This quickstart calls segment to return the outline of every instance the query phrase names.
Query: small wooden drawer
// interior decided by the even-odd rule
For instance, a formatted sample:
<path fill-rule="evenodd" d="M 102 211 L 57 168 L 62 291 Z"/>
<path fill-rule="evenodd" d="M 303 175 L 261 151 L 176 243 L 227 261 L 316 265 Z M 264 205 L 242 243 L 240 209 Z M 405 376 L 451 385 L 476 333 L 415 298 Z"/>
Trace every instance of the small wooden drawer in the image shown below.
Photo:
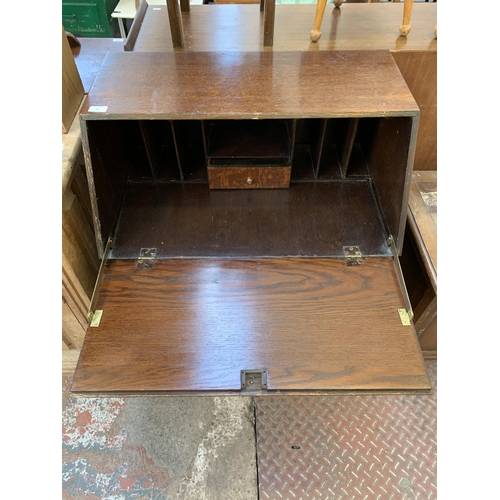
<path fill-rule="evenodd" d="M 209 185 L 211 189 L 241 189 L 264 188 L 288 188 L 290 183 L 291 166 L 259 166 L 247 167 L 226 166 L 222 167 L 208 167 L 208 171 Z"/>

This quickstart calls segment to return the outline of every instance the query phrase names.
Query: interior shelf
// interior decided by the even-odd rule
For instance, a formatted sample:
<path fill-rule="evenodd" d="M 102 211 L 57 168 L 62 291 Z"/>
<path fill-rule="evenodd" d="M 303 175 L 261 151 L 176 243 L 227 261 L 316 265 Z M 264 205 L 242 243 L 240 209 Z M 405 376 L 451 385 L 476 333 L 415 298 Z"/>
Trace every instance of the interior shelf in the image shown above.
<path fill-rule="evenodd" d="M 214 257 L 269 257 L 300 256 L 343 257 L 343 246 L 361 244 L 363 255 L 390 255 L 377 205 L 369 182 L 347 181 L 343 182 L 298 182 L 283 190 L 254 190 L 244 192 L 210 190 L 206 184 L 160 184 L 158 201 L 153 185 L 129 184 L 111 257 L 120 259 L 137 258 L 140 248 L 157 247 L 157 258 Z"/>
<path fill-rule="evenodd" d="M 207 142 L 207 159 L 276 159 L 289 164 L 293 146 L 292 135 L 293 121 L 277 119 L 275 120 L 260 120 L 212 121 L 205 123 L 205 131 Z"/>

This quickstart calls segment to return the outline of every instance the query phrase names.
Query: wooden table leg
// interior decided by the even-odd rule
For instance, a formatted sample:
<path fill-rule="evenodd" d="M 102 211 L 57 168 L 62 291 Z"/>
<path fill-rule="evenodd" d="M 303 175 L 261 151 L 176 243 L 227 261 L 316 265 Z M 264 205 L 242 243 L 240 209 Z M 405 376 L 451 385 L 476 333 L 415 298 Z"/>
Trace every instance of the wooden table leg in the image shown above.
<path fill-rule="evenodd" d="M 265 0 L 260 0 L 260 11 L 263 12 L 264 12 Z"/>
<path fill-rule="evenodd" d="M 181 12 L 189 12 L 190 10 L 190 1 L 188 0 L 180 0 L 180 1 Z"/>
<path fill-rule="evenodd" d="M 274 33 L 275 13 L 275 0 L 266 0 L 264 3 L 264 46 L 273 46 Z"/>
<path fill-rule="evenodd" d="M 414 0 L 405 0 L 403 9 L 403 23 L 399 30 L 401 36 L 407 36 L 411 30 L 410 20 L 413 6 Z"/>
<path fill-rule="evenodd" d="M 315 14 L 314 28 L 310 33 L 310 37 L 313 42 L 317 42 L 321 36 L 321 32 L 320 30 L 326 6 L 327 0 L 317 0 L 316 15 Z"/>
<path fill-rule="evenodd" d="M 167 0 L 167 7 L 170 26 L 171 31 L 172 41 L 174 48 L 184 48 L 184 38 L 182 21 L 180 9 L 179 4 L 179 0 Z"/>

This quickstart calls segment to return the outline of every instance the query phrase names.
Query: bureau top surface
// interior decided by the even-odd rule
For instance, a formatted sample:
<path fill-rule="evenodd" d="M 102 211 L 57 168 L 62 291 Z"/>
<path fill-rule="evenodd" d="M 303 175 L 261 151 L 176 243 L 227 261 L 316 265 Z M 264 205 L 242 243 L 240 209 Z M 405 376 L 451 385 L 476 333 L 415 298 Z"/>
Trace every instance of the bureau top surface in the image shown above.
<path fill-rule="evenodd" d="M 419 114 L 418 107 L 390 53 L 386 51 L 286 52 L 186 52 L 168 53 L 111 52 L 107 54 L 81 111 L 83 119 L 235 119 L 412 116 Z"/>

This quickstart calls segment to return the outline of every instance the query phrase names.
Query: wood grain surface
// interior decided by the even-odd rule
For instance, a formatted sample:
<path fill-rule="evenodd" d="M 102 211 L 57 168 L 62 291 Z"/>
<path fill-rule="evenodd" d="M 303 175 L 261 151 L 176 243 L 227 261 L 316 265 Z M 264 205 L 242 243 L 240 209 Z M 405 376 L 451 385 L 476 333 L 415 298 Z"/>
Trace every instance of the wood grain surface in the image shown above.
<path fill-rule="evenodd" d="M 62 31 L 62 133 L 64 134 L 69 132 L 75 116 L 79 110 L 84 94 L 84 89 L 65 31 L 63 26 Z"/>
<path fill-rule="evenodd" d="M 374 190 L 377 196 L 386 225 L 388 233 L 393 235 L 399 253 L 401 253 L 406 222 L 406 217 L 413 164 L 415 143 L 418 126 L 418 117 L 414 118 L 401 117 L 399 118 L 372 120 L 360 120 L 358 126 L 360 133 L 360 141 L 373 183 Z"/>
<path fill-rule="evenodd" d="M 419 110 L 390 53 L 385 51 L 358 52 L 354 51 L 338 52 L 202 52 L 181 51 L 174 53 L 159 53 L 115 52 L 107 54 L 91 91 L 82 108 L 81 115 L 85 120 L 134 119 L 218 119 L 315 118 L 390 116 L 416 116 Z M 106 112 L 93 113 L 88 111 L 90 106 L 107 106 Z M 325 88 L 343 88 L 342 92 L 325 92 Z"/>
<path fill-rule="evenodd" d="M 437 3 L 415 3 L 411 20 L 412 30 L 408 37 L 399 37 L 399 29 L 403 15 L 403 3 L 344 4 L 341 9 L 334 9 L 334 5 L 329 3 L 326 8 L 321 28 L 322 36 L 318 43 L 312 43 L 309 36 L 315 16 L 316 5 L 276 5 L 273 47 L 263 47 L 264 28 L 263 17 L 258 5 L 192 5 L 189 13 L 183 13 L 182 18 L 185 40 L 185 49 L 196 51 L 291 51 L 374 50 L 409 51 L 437 51 L 437 41 L 433 31 L 437 18 Z M 168 16 L 165 11 L 152 11 L 153 6 L 149 6 L 141 30 L 138 35 L 134 50 L 144 52 L 173 52 Z"/>
<path fill-rule="evenodd" d="M 211 189 L 235 189 L 288 188 L 290 183 L 291 166 L 283 166 L 255 167 L 224 167 L 208 167 L 209 184 Z"/>
<path fill-rule="evenodd" d="M 437 170 L 437 51 L 410 52 L 404 51 L 392 52 L 392 54 L 404 78 L 420 109 L 420 118 L 414 164 L 414 170 Z"/>
<path fill-rule="evenodd" d="M 144 393 L 162 391 L 238 391 L 240 387 L 240 370 L 267 368 L 269 391 L 306 390 L 429 390 L 430 386 L 413 326 L 402 326 L 397 309 L 405 306 L 391 258 L 365 259 L 362 267 L 347 267 L 341 259 L 168 260 L 156 261 L 153 269 L 136 269 L 136 261 L 116 260 L 107 264 L 96 307 L 104 311 L 100 326 L 88 330 L 75 374 L 72 390 L 76 392 L 98 392 L 131 391 Z"/>
<path fill-rule="evenodd" d="M 124 49 L 124 39 L 100 38 L 79 38 L 81 46 L 72 49 L 76 64 L 86 93 L 89 92 L 100 68 L 102 62 L 107 52 L 114 51 L 122 52 Z"/>
<path fill-rule="evenodd" d="M 359 245 L 363 255 L 390 255 L 375 202 L 368 182 L 314 182 L 292 183 L 288 189 L 264 190 L 210 190 L 208 184 L 158 184 L 160 195 L 157 201 L 154 185 L 131 184 L 128 189 L 111 257 L 120 259 L 137 258 L 141 247 L 157 247 L 157 258 L 212 257 L 261 257 L 306 256 L 343 257 L 343 245 Z"/>

